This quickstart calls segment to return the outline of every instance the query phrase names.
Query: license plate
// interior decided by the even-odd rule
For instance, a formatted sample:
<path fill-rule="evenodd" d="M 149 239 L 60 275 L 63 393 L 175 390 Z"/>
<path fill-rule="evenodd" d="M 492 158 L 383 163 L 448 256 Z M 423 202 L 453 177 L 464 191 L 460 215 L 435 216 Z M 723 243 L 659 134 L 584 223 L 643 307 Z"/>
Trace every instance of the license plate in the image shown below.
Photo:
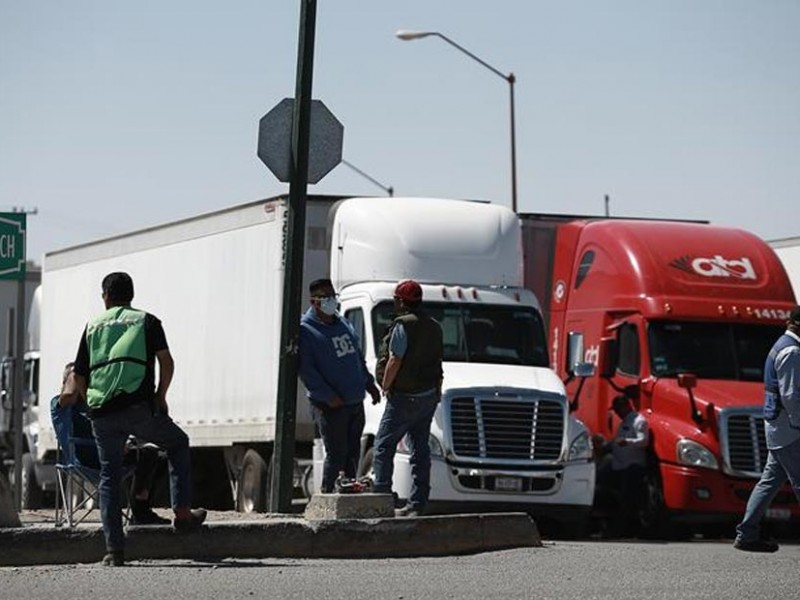
<path fill-rule="evenodd" d="M 771 508 L 766 511 L 766 518 L 772 520 L 776 520 L 785 521 L 790 519 L 791 513 L 790 509 L 782 508 Z"/>
<path fill-rule="evenodd" d="M 522 481 L 520 478 L 512 477 L 495 477 L 495 491 L 518 492 L 522 491 Z"/>

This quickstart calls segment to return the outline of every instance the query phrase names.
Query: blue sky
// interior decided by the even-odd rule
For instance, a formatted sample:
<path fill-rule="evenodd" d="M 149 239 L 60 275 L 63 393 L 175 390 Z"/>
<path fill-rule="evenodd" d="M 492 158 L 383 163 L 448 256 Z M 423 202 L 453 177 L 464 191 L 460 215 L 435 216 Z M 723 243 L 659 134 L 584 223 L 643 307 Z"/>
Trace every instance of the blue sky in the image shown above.
<path fill-rule="evenodd" d="M 603 214 L 603 195 L 610 194 L 613 215 L 700 219 L 747 228 L 768 240 L 800 235 L 800 130 L 800 6 L 796 0 L 605 0 L 542 1 L 410 0 L 396 1 L 318 0 L 314 92 L 344 124 L 344 158 L 401 194 L 477 198 L 510 205 L 510 174 L 507 83 L 435 37 L 404 43 L 393 36 L 398 28 L 440 31 L 499 69 L 516 75 L 519 211 Z M 168 0 L 0 0 L 0 210 L 16 206 L 39 209 L 29 220 L 28 257 L 39 260 L 43 252 L 288 191 L 255 156 L 258 119 L 282 98 L 294 95 L 299 0 Z M 382 193 L 378 188 L 342 164 L 308 192 L 361 195 Z"/>

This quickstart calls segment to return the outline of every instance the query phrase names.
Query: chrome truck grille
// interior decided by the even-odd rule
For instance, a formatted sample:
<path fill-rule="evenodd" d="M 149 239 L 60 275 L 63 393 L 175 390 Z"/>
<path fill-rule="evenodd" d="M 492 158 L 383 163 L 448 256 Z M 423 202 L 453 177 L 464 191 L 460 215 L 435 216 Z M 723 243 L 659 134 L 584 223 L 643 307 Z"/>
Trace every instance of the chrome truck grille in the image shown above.
<path fill-rule="evenodd" d="M 449 404 L 450 431 L 454 454 L 459 458 L 474 458 L 498 461 L 555 461 L 561 456 L 565 422 L 564 404 L 560 402 L 546 399 L 535 400 L 503 397 L 453 397 Z"/>
<path fill-rule="evenodd" d="M 759 411 L 728 411 L 722 410 L 722 423 L 723 457 L 725 471 L 731 475 L 752 478 L 759 478 L 767 459 L 767 452 L 764 427 L 764 419 Z"/>

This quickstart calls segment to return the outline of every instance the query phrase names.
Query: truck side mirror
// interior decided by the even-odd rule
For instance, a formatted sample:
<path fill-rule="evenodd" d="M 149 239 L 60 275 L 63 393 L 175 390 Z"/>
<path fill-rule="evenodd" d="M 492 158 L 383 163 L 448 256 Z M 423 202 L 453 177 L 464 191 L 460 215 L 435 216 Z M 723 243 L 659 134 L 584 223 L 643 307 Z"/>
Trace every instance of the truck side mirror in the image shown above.
<path fill-rule="evenodd" d="M 9 360 L 3 359 L 0 363 L 0 390 L 7 391 L 9 386 L 9 373 L 11 368 Z"/>
<path fill-rule="evenodd" d="M 580 376 L 577 372 L 577 368 L 583 363 L 584 357 L 584 341 L 582 333 L 570 331 L 568 334 L 567 344 L 568 342 L 567 355 L 566 372 L 571 377 Z"/>
<path fill-rule="evenodd" d="M 698 425 L 702 425 L 704 421 L 702 413 L 699 410 L 692 391 L 696 386 L 697 382 L 697 378 L 695 374 L 689 373 L 680 373 L 677 378 L 678 384 L 681 388 L 686 389 L 689 397 L 690 403 L 691 417 Z"/>
<path fill-rule="evenodd" d="M 689 373 L 679 373 L 677 379 L 679 387 L 690 390 L 696 387 L 697 383 L 697 379 L 695 374 Z"/>
<path fill-rule="evenodd" d="M 582 362 L 575 365 L 573 371 L 575 376 L 580 378 L 584 378 L 593 376 L 595 372 L 595 367 L 593 363 L 589 362 Z"/>
<path fill-rule="evenodd" d="M 616 372 L 618 361 L 618 343 L 616 337 L 605 337 L 600 339 L 600 344 L 598 362 L 598 371 L 601 377 L 606 378 L 612 378 Z"/>
<path fill-rule="evenodd" d="M 0 364 L 0 402 L 2 402 L 2 408 L 6 410 L 12 410 L 11 396 L 9 395 L 10 377 L 12 366 L 12 359 L 7 358 L 3 358 Z"/>

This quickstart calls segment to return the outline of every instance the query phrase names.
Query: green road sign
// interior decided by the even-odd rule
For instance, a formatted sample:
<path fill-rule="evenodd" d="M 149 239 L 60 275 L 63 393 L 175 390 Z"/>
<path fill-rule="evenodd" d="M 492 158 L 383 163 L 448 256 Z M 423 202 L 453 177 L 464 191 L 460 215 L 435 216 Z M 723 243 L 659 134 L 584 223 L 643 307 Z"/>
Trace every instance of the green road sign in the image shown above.
<path fill-rule="evenodd" d="M 24 280 L 26 273 L 26 253 L 25 249 L 26 213 L 0 213 L 0 280 Z"/>

